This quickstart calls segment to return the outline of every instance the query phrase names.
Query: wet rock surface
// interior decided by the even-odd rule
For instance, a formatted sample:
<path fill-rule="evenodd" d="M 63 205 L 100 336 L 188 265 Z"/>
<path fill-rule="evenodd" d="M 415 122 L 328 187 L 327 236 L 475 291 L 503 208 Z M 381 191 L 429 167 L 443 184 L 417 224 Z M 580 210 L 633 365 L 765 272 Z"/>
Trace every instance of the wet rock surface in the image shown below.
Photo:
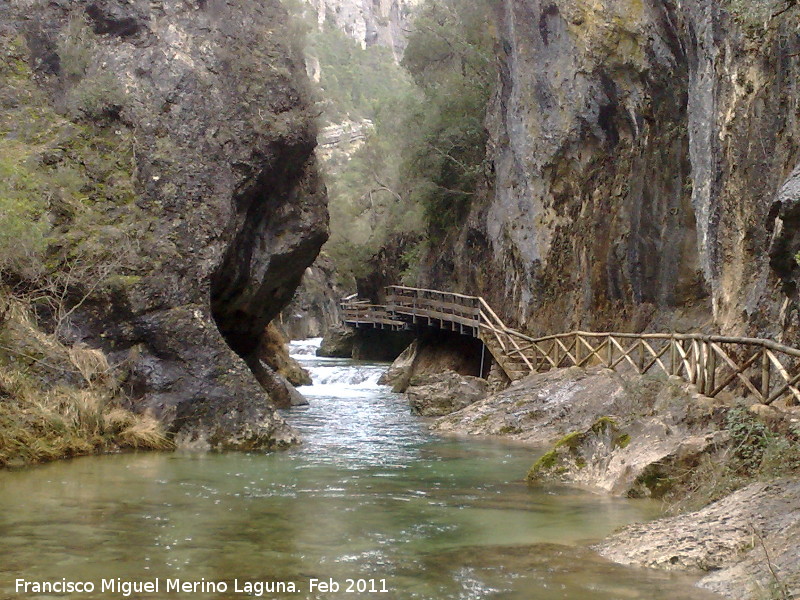
<path fill-rule="evenodd" d="M 275 448 L 294 441 L 294 434 L 272 408 L 270 400 L 250 370 L 264 328 L 290 299 L 306 267 L 312 263 L 327 235 L 326 202 L 313 157 L 316 132 L 307 96 L 303 60 L 283 35 L 288 18 L 277 0 L 255 3 L 105 0 L 101 1 L 33 2 L 0 8 L 0 23 L 23 34 L 42 87 L 50 93 L 55 105 L 76 98 L 84 103 L 81 116 L 97 126 L 133 132 L 135 202 L 124 210 L 137 213 L 137 228 L 128 232 L 138 259 L 121 272 L 113 289 L 102 296 L 89 294 L 68 320 L 68 338 L 105 350 L 115 362 L 127 364 L 130 374 L 127 386 L 138 410 L 152 409 L 181 442 L 223 449 Z M 63 51 L 67 42 L 79 42 L 88 59 L 81 75 L 63 75 L 73 59 Z M 75 23 L 83 22 L 92 30 L 75 41 Z M 113 224 L 117 211 L 108 214 L 107 224 Z M 84 105 L 104 101 L 105 108 Z"/>
<path fill-rule="evenodd" d="M 424 416 L 440 416 L 449 414 L 472 404 L 482 399 L 486 396 L 488 385 L 486 381 L 477 377 L 464 376 L 452 371 L 446 371 L 442 373 L 413 377 L 406 392 L 413 414 Z"/>
<path fill-rule="evenodd" d="M 436 422 L 433 426 L 436 431 L 482 435 L 499 435 L 541 447 L 545 452 L 532 466 L 529 478 L 561 481 L 616 495 L 660 497 L 670 490 L 661 484 L 669 479 L 666 474 L 684 470 L 694 465 L 703 454 L 715 452 L 726 444 L 728 437 L 719 428 L 719 403 L 696 395 L 686 384 L 676 378 L 668 380 L 621 375 L 610 370 L 570 368 L 533 375 L 513 383 L 508 389 L 490 396 Z"/>
<path fill-rule="evenodd" d="M 784 479 L 766 483 L 754 483 L 699 511 L 649 523 L 628 526 L 595 547 L 602 556 L 623 564 L 674 570 L 691 570 L 712 572 L 700 581 L 700 586 L 736 599 L 769 597 L 792 598 L 800 594 L 800 556 L 797 552 L 796 537 L 800 531 L 800 482 L 795 479 Z"/>
<path fill-rule="evenodd" d="M 352 329 L 342 325 L 338 325 L 329 329 L 320 346 L 316 353 L 317 356 L 331 358 L 351 358 L 353 354 L 353 349 L 355 342 L 356 332 Z"/>

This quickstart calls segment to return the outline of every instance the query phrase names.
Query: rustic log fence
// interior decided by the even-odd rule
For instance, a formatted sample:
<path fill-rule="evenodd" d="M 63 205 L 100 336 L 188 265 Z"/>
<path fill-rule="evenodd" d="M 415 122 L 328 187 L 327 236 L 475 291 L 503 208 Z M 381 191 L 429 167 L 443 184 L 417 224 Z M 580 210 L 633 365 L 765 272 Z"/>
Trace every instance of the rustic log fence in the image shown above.
<path fill-rule="evenodd" d="M 800 402 L 800 350 L 764 339 L 696 334 L 664 333 L 573 332 L 534 338 L 507 327 L 483 298 L 442 291 L 390 285 L 386 290 L 386 305 L 375 305 L 352 297 L 342 303 L 343 319 L 347 325 L 400 329 L 422 324 L 480 338 L 511 381 L 529 374 L 558 368 L 599 366 L 614 369 L 631 369 L 640 374 L 661 374 L 680 377 L 697 387 L 700 393 L 713 397 L 725 390 L 747 393 L 766 405 L 786 396 L 794 403 Z"/>

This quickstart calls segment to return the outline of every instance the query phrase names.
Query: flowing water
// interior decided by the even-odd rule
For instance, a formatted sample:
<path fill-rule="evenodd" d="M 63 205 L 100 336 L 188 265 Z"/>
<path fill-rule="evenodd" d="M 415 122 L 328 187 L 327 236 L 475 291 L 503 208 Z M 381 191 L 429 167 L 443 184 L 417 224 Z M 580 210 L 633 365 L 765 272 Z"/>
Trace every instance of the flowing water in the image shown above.
<path fill-rule="evenodd" d="M 587 600 L 660 599 L 700 600 L 714 597 L 692 587 L 687 576 L 624 568 L 605 562 L 587 549 L 588 541 L 601 538 L 622 524 L 658 516 L 654 503 L 607 498 L 558 487 L 529 487 L 522 479 L 536 455 L 528 448 L 482 441 L 438 438 L 428 433 L 424 421 L 411 416 L 405 399 L 376 383 L 385 366 L 313 357 L 318 340 L 293 343 L 292 351 L 312 372 L 315 385 L 301 388 L 312 404 L 284 413 L 305 439 L 302 447 L 276 454 L 131 454 L 86 458 L 0 474 L 0 598 L 124 598 L 125 593 L 100 592 L 103 580 L 119 578 L 121 583 L 159 582 L 158 593 L 132 593 L 135 598 L 318 598 Z M 16 591 L 15 579 L 39 581 L 93 582 L 95 592 L 65 594 Z M 194 593 L 166 594 L 167 581 L 197 582 Z M 312 578 L 340 585 L 338 591 L 310 590 Z M 262 592 L 258 586 L 280 588 L 280 584 L 294 583 L 297 592 Z"/>

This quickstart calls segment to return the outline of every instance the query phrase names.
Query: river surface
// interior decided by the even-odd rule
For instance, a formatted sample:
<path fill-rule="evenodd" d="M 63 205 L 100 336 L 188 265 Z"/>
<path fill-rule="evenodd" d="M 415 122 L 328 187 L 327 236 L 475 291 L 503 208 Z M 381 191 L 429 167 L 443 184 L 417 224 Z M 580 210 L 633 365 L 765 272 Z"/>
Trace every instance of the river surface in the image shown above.
<path fill-rule="evenodd" d="M 651 502 L 607 498 L 566 488 L 529 486 L 522 480 L 537 455 L 529 448 L 483 441 L 439 438 L 427 432 L 425 420 L 410 416 L 405 398 L 376 383 L 385 366 L 314 358 L 317 340 L 293 343 L 292 350 L 311 370 L 315 384 L 301 389 L 312 404 L 284 412 L 287 419 L 303 434 L 303 446 L 277 454 L 147 453 L 91 457 L 0 473 L 0 598 L 124 598 L 122 593 L 99 593 L 103 579 L 119 578 L 123 582 L 159 582 L 159 593 L 132 594 L 136 598 L 248 598 L 247 582 L 293 582 L 298 592 L 263 593 L 262 598 L 317 598 L 587 600 L 698 600 L 716 597 L 693 588 L 687 576 L 624 568 L 605 562 L 587 549 L 587 544 L 630 522 L 657 517 L 659 507 Z M 51 594 L 15 591 L 17 577 L 31 581 L 86 581 L 95 583 L 95 593 Z M 167 579 L 188 582 L 224 582 L 228 591 L 198 587 L 194 593 L 166 594 Z M 338 592 L 309 589 L 312 577 L 340 585 Z M 354 580 L 352 593 L 347 593 L 348 579 Z"/>

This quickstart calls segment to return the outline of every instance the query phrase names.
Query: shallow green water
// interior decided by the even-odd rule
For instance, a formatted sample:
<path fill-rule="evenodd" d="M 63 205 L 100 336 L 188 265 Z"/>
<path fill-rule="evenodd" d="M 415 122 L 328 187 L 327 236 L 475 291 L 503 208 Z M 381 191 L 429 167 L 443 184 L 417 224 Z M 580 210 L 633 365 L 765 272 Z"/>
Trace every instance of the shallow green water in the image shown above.
<path fill-rule="evenodd" d="M 422 422 L 410 417 L 404 399 L 374 385 L 377 368 L 316 361 L 315 379 L 329 383 L 311 388 L 312 407 L 292 410 L 287 417 L 304 433 L 305 445 L 281 454 L 144 454 L 86 458 L 14 472 L 0 472 L 0 598 L 31 598 L 60 596 L 15 592 L 14 579 L 91 581 L 97 586 L 94 594 L 70 594 L 76 598 L 122 598 L 122 594 L 98 593 L 103 579 L 118 577 L 127 581 L 160 581 L 159 593 L 133 597 L 248 598 L 235 590 L 235 581 L 294 581 L 298 593 L 265 593 L 263 597 L 291 598 L 550 599 L 699 599 L 713 597 L 691 587 L 686 577 L 619 567 L 605 562 L 586 549 L 586 541 L 602 537 L 624 523 L 655 517 L 658 508 L 650 503 L 600 497 L 563 488 L 528 487 L 522 480 L 534 457 L 529 449 L 472 440 L 443 440 L 428 435 Z M 165 594 L 166 580 L 226 582 L 227 592 Z M 345 593 L 347 579 L 371 579 L 387 593 Z M 310 578 L 338 581 L 339 593 L 309 592 Z"/>

